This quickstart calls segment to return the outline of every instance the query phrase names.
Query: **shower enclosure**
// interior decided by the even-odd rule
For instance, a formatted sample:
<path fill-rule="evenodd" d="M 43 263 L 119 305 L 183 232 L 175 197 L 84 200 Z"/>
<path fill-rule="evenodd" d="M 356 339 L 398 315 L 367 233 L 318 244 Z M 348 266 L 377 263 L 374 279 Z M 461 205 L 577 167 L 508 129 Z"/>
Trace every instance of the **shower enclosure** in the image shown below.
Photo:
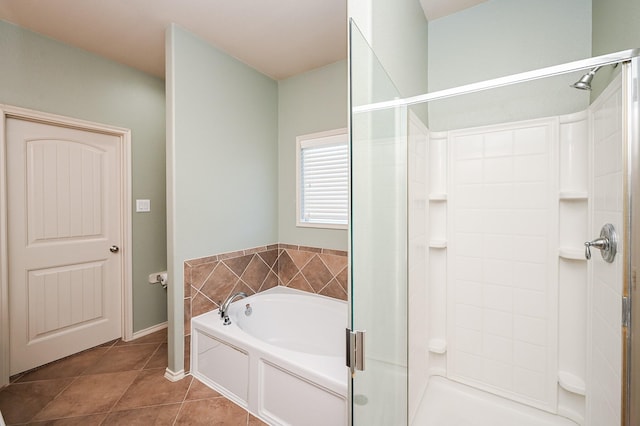
<path fill-rule="evenodd" d="M 637 404 L 631 404 L 638 367 L 629 357 L 638 341 L 631 338 L 638 318 L 631 303 L 638 263 L 638 193 L 639 50 L 632 50 L 415 97 L 402 99 L 360 32 L 352 22 L 350 59 L 352 191 L 350 236 L 352 330 L 365 330 L 364 371 L 355 369 L 351 385 L 353 425 L 565 425 L 638 425 Z M 597 94 L 570 87 L 594 67 L 609 68 L 607 89 Z"/>

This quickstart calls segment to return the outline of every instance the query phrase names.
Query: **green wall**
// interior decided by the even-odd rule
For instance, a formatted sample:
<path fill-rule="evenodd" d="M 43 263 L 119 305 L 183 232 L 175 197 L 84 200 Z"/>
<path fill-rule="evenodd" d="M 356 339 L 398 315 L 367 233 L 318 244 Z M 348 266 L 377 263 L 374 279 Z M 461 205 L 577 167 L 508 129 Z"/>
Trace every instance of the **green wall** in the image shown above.
<path fill-rule="evenodd" d="M 296 136 L 347 127 L 347 68 L 346 59 L 278 82 L 278 168 L 279 172 L 278 199 L 279 211 L 278 242 L 284 243 L 343 250 L 347 250 L 347 230 L 296 227 Z"/>
<path fill-rule="evenodd" d="M 538 0 L 534 2 L 527 0 L 492 0 L 443 18 L 429 22 L 429 90 L 434 91 L 559 64 L 574 60 L 584 59 L 591 56 L 591 0 Z"/>
<path fill-rule="evenodd" d="M 593 55 L 596 56 L 628 49 L 640 48 L 640 2 L 636 0 L 593 0 Z"/>
<path fill-rule="evenodd" d="M 353 40 L 358 46 L 351 46 L 357 50 L 352 50 L 354 82 L 361 86 L 355 89 L 359 98 L 353 101 L 359 103 L 367 98 L 367 91 L 370 102 L 385 100 L 386 95 L 397 93 L 402 98 L 426 93 L 428 89 L 428 24 L 418 0 L 372 0 L 368 1 L 348 1 L 348 14 L 354 21 L 360 34 L 353 34 Z M 414 110 L 422 120 L 426 122 L 427 110 L 426 105 L 417 105 Z M 372 52 L 364 52 L 366 43 Z M 388 86 L 390 81 L 394 87 L 380 87 Z M 360 33 L 365 41 L 361 41 Z"/>
<path fill-rule="evenodd" d="M 277 243 L 278 209 L 277 199 L 278 183 L 277 103 L 278 95 L 276 82 L 173 24 L 167 34 L 167 90 L 168 230 L 168 251 L 170 280 L 174 283 L 169 298 L 169 368 L 176 373 L 182 369 L 183 303 L 183 262 L 188 259 Z"/>
<path fill-rule="evenodd" d="M 165 196 L 165 101 L 164 84 L 162 80 L 87 52 L 39 35 L 6 22 L 0 20 L 0 103 L 132 129 L 132 198 L 151 199 L 151 213 L 132 213 L 133 245 L 133 319 L 134 331 L 138 331 L 166 321 L 166 292 L 160 285 L 150 285 L 147 281 L 148 274 L 166 269 Z"/>
<path fill-rule="evenodd" d="M 428 73 L 428 41 L 429 37 L 428 24 L 418 0 L 372 0 L 371 18 L 372 22 L 372 47 L 402 97 L 407 97 L 427 93 Z"/>
<path fill-rule="evenodd" d="M 640 0 L 593 0 L 593 19 L 592 23 L 593 39 L 592 46 L 593 56 L 601 55 L 629 49 L 640 48 Z M 621 68 L 605 67 L 599 70 L 592 83 L 592 89 L 591 98 L 595 99 L 615 76 L 620 72 Z"/>
<path fill-rule="evenodd" d="M 429 22 L 429 93 L 440 90 L 591 57 L 591 0 L 536 0 L 492 0 L 454 14 Z M 588 104 L 588 94 L 577 90 L 564 90 L 580 76 L 566 75 L 552 85 L 545 81 L 525 84 L 445 101 L 434 102 L 429 107 L 429 129 L 442 130 L 574 112 L 584 109 Z"/>

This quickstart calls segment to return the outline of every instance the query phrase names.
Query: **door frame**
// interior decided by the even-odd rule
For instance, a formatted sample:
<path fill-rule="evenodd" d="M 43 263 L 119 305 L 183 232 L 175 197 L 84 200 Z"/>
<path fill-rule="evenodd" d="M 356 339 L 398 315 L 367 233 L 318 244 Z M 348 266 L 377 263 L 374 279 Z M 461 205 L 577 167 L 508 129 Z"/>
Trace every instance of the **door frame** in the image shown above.
<path fill-rule="evenodd" d="M 120 213 L 122 226 L 120 238 L 124 246 L 122 261 L 121 291 L 122 297 L 121 320 L 122 329 L 121 333 L 123 341 L 131 340 L 133 333 L 132 280 L 132 223 L 131 213 L 132 209 L 131 194 L 131 133 L 129 129 L 106 125 L 59 115 L 42 112 L 8 105 L 0 104 L 0 388 L 8 384 L 10 375 L 9 320 L 8 240 L 7 236 L 8 228 L 8 213 L 6 156 L 7 150 L 6 125 L 7 119 L 12 118 L 101 133 L 116 136 L 120 139 L 121 183 L 121 203 L 122 209 Z"/>

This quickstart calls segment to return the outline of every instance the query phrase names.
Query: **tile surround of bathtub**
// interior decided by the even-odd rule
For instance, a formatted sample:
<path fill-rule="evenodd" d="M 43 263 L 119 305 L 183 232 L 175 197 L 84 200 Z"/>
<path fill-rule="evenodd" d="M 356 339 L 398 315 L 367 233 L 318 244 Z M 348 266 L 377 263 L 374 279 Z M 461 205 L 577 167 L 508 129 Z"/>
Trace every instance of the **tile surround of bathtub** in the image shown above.
<path fill-rule="evenodd" d="M 250 295 L 280 285 L 347 301 L 347 253 L 343 251 L 284 244 L 271 245 L 184 261 L 184 317 L 185 337 L 190 335 L 190 318 L 215 309 L 231 294 L 242 291 Z M 188 361 L 185 345 L 185 363 Z"/>

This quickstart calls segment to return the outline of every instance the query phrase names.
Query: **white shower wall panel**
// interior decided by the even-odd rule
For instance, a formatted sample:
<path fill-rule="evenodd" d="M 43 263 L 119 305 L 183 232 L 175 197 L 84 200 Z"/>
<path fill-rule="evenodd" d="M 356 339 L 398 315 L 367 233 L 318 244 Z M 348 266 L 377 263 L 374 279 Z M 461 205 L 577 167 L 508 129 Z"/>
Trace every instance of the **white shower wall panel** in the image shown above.
<path fill-rule="evenodd" d="M 621 388 L 621 309 L 622 287 L 622 253 L 618 253 L 613 263 L 606 263 L 596 250 L 590 262 L 592 270 L 590 288 L 588 346 L 589 350 L 587 364 L 587 425 L 620 424 Z M 619 76 L 591 107 L 593 166 L 593 213 L 591 229 L 592 238 L 598 238 L 602 226 L 606 223 L 614 224 L 620 240 L 624 231 L 622 220 L 623 202 L 622 196 L 623 182 L 623 119 L 621 81 Z M 623 241 L 619 240 L 619 250 Z"/>
<path fill-rule="evenodd" d="M 449 378 L 550 411 L 555 411 L 557 387 L 557 262 L 556 258 L 558 203 L 557 153 L 558 119 L 552 118 L 449 132 L 449 145 L 452 149 L 449 168 L 448 249 L 448 357 L 447 374 Z"/>

